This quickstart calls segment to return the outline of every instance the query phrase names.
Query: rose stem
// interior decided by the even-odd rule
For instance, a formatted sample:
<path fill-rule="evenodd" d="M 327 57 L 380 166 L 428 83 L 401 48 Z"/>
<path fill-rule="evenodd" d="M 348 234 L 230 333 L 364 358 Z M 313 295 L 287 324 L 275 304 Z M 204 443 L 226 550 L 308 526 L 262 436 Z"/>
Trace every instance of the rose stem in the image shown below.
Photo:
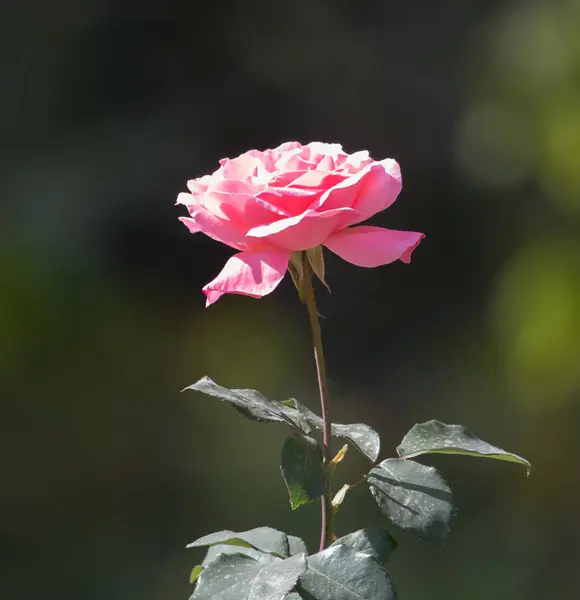
<path fill-rule="evenodd" d="M 321 528 L 320 551 L 324 550 L 333 540 L 333 532 L 332 528 L 333 512 L 331 490 L 331 472 L 325 468 L 332 460 L 330 443 L 331 438 L 330 402 L 326 375 L 326 371 L 320 325 L 312 281 L 312 268 L 305 253 L 303 253 L 304 274 L 303 283 L 304 300 L 307 308 L 312 336 L 314 355 L 317 372 L 320 395 L 321 413 L 323 424 L 323 439 L 324 483 L 324 493 L 321 499 Z"/>

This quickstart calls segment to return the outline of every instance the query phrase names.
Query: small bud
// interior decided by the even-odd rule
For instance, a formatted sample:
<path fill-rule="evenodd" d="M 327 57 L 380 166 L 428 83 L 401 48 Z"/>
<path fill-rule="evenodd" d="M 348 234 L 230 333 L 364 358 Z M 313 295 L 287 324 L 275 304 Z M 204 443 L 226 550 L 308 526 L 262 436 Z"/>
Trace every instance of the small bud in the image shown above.
<path fill-rule="evenodd" d="M 331 470 L 344 459 L 345 456 L 348 449 L 348 445 L 344 445 L 335 456 L 328 464 L 326 468 L 328 469 L 326 470 Z"/>
<path fill-rule="evenodd" d="M 335 513 L 344 500 L 346 494 L 351 487 L 347 484 L 346 484 L 337 492 L 332 501 L 332 506 Z"/>

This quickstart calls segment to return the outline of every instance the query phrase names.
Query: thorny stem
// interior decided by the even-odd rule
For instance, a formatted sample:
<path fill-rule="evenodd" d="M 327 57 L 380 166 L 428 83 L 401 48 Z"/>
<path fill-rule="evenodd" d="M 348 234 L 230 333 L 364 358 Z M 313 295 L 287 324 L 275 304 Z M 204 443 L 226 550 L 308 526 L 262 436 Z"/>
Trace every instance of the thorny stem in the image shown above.
<path fill-rule="evenodd" d="M 307 308 L 312 336 L 314 355 L 317 372 L 320 395 L 321 413 L 323 424 L 323 458 L 325 467 L 329 464 L 332 458 L 330 445 L 331 437 L 330 402 L 327 381 L 322 339 L 319 319 L 312 282 L 312 268 L 305 253 L 303 253 L 303 264 L 304 268 L 303 285 L 304 302 Z M 321 528 L 320 551 L 324 550 L 333 540 L 333 530 L 332 526 L 333 516 L 331 481 L 331 469 L 325 469 L 324 493 L 321 499 Z"/>

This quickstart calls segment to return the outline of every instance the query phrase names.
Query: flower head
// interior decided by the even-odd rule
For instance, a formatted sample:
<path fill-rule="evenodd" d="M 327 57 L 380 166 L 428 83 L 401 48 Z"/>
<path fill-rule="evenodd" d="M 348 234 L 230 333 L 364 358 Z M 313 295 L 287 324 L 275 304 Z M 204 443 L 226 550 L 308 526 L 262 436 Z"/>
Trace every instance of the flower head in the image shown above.
<path fill-rule="evenodd" d="M 396 199 L 402 188 L 400 168 L 395 160 L 374 161 L 365 150 L 348 155 L 339 144 L 312 142 L 304 146 L 297 142 L 287 142 L 274 149 L 262 151 L 251 150 L 233 159 L 222 159 L 218 171 L 188 182 L 189 193 L 181 193 L 176 202 L 186 206 L 190 216 L 179 218 L 192 233 L 200 232 L 237 250 L 217 277 L 203 288 L 209 306 L 225 293 L 241 294 L 259 298 L 273 291 L 285 275 L 293 252 L 310 250 L 319 246 L 324 246 L 345 260 L 358 266 L 375 267 L 398 260 L 409 262 L 413 251 L 424 237 L 422 233 L 392 230 L 371 226 L 353 226 L 388 208 Z"/>

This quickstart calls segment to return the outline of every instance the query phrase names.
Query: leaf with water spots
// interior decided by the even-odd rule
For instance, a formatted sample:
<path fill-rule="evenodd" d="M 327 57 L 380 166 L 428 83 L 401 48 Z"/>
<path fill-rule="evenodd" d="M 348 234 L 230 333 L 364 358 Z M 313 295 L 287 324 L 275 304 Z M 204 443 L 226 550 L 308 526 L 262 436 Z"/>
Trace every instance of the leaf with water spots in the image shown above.
<path fill-rule="evenodd" d="M 286 558 L 291 556 L 291 545 L 289 536 L 285 533 L 269 527 L 261 527 L 238 533 L 232 531 L 226 530 L 210 534 L 202 537 L 187 545 L 187 548 L 221 545 L 238 546 L 272 554 L 279 557 Z M 303 551 L 304 543 L 298 538 L 293 538 L 292 544 L 299 552 Z"/>
<path fill-rule="evenodd" d="M 278 559 L 272 556 L 272 562 L 264 563 L 244 554 L 220 554 L 214 561 L 203 570 L 199 576 L 195 590 L 190 600 L 283 600 L 296 587 L 299 576 L 306 572 L 307 565 L 305 554 L 296 555 L 286 559 Z"/>
<path fill-rule="evenodd" d="M 342 545 L 347 546 L 357 551 L 369 554 L 380 564 L 385 564 L 389 558 L 397 548 L 398 544 L 397 540 L 389 533 L 386 530 L 374 527 L 359 530 L 346 535 L 333 542 L 329 547 L 333 547 L 337 545 Z"/>
<path fill-rule="evenodd" d="M 331 546 L 325 550 L 307 558 L 308 567 L 305 573 L 300 576 L 300 583 L 296 590 L 302 598 L 310 600 L 396 600 L 397 596 L 390 578 L 388 574 L 372 555 L 366 552 L 360 552 L 349 546 L 338 543 Z"/>
<path fill-rule="evenodd" d="M 506 451 L 501 448 L 493 446 L 477 437 L 461 425 L 448 425 L 437 420 L 431 420 L 424 423 L 418 423 L 406 434 L 398 447 L 397 452 L 401 458 L 410 458 L 429 453 L 466 455 L 470 456 L 488 458 L 517 463 L 524 465 L 529 475 L 531 465 L 527 460 L 516 454 Z"/>
<path fill-rule="evenodd" d="M 293 510 L 318 498 L 324 493 L 325 477 L 323 466 L 323 459 L 322 450 L 314 440 L 305 436 L 292 435 L 288 437 L 282 449 L 281 456 L 281 470 L 289 495 L 290 505 Z"/>
<path fill-rule="evenodd" d="M 314 428 L 319 431 L 323 431 L 323 422 L 321 418 L 301 403 L 294 399 L 283 402 L 268 399 L 256 390 L 248 389 L 231 389 L 220 386 L 207 376 L 184 389 L 201 392 L 207 395 L 216 397 L 229 404 L 245 416 L 253 420 L 284 423 L 289 426 L 299 435 L 309 436 Z M 368 425 L 359 423 L 351 424 L 338 424 L 332 423 L 331 436 L 344 438 L 353 444 L 359 451 L 373 462 L 377 460 L 380 448 L 380 439 L 378 433 Z"/>
<path fill-rule="evenodd" d="M 303 421 L 297 411 L 288 408 L 280 402 L 270 400 L 257 391 L 250 389 L 231 389 L 220 386 L 206 376 L 184 390 L 198 391 L 210 396 L 216 397 L 231 405 L 243 415 L 253 420 L 285 423 L 294 429 L 306 434 L 310 433 L 311 429 L 309 425 Z"/>
<path fill-rule="evenodd" d="M 380 450 L 380 438 L 377 432 L 369 426 L 361 423 L 347 424 L 342 424 L 332 423 L 331 432 L 332 436 L 343 438 L 351 442 L 356 449 L 373 462 L 377 460 Z M 287 413 L 289 417 L 299 420 L 305 421 L 311 426 L 319 431 L 323 431 L 323 422 L 321 418 L 301 403 L 294 399 L 291 399 L 284 404 L 291 410 L 290 405 L 294 408 L 293 412 Z"/>
<path fill-rule="evenodd" d="M 221 554 L 243 554 L 259 562 L 267 564 L 273 562 L 279 557 L 285 558 L 301 554 L 308 555 L 308 549 L 301 538 L 266 527 L 261 527 L 246 532 L 236 533 L 229 531 L 224 531 L 201 538 L 188 547 L 194 547 L 209 546 L 206 554 L 201 564 L 193 568 L 190 577 L 190 583 L 194 583 L 199 577 L 204 568 L 218 559 Z M 248 540 L 269 550 L 258 550 L 255 545 L 250 544 Z M 278 552 L 271 553 L 270 550 L 278 550 Z"/>
<path fill-rule="evenodd" d="M 414 532 L 421 537 L 440 542 L 448 532 L 453 510 L 451 490 L 435 468 L 426 466 L 411 460 L 397 459 L 387 459 L 372 469 L 369 473 L 367 481 L 374 498 L 383 512 L 395 525 Z"/>

